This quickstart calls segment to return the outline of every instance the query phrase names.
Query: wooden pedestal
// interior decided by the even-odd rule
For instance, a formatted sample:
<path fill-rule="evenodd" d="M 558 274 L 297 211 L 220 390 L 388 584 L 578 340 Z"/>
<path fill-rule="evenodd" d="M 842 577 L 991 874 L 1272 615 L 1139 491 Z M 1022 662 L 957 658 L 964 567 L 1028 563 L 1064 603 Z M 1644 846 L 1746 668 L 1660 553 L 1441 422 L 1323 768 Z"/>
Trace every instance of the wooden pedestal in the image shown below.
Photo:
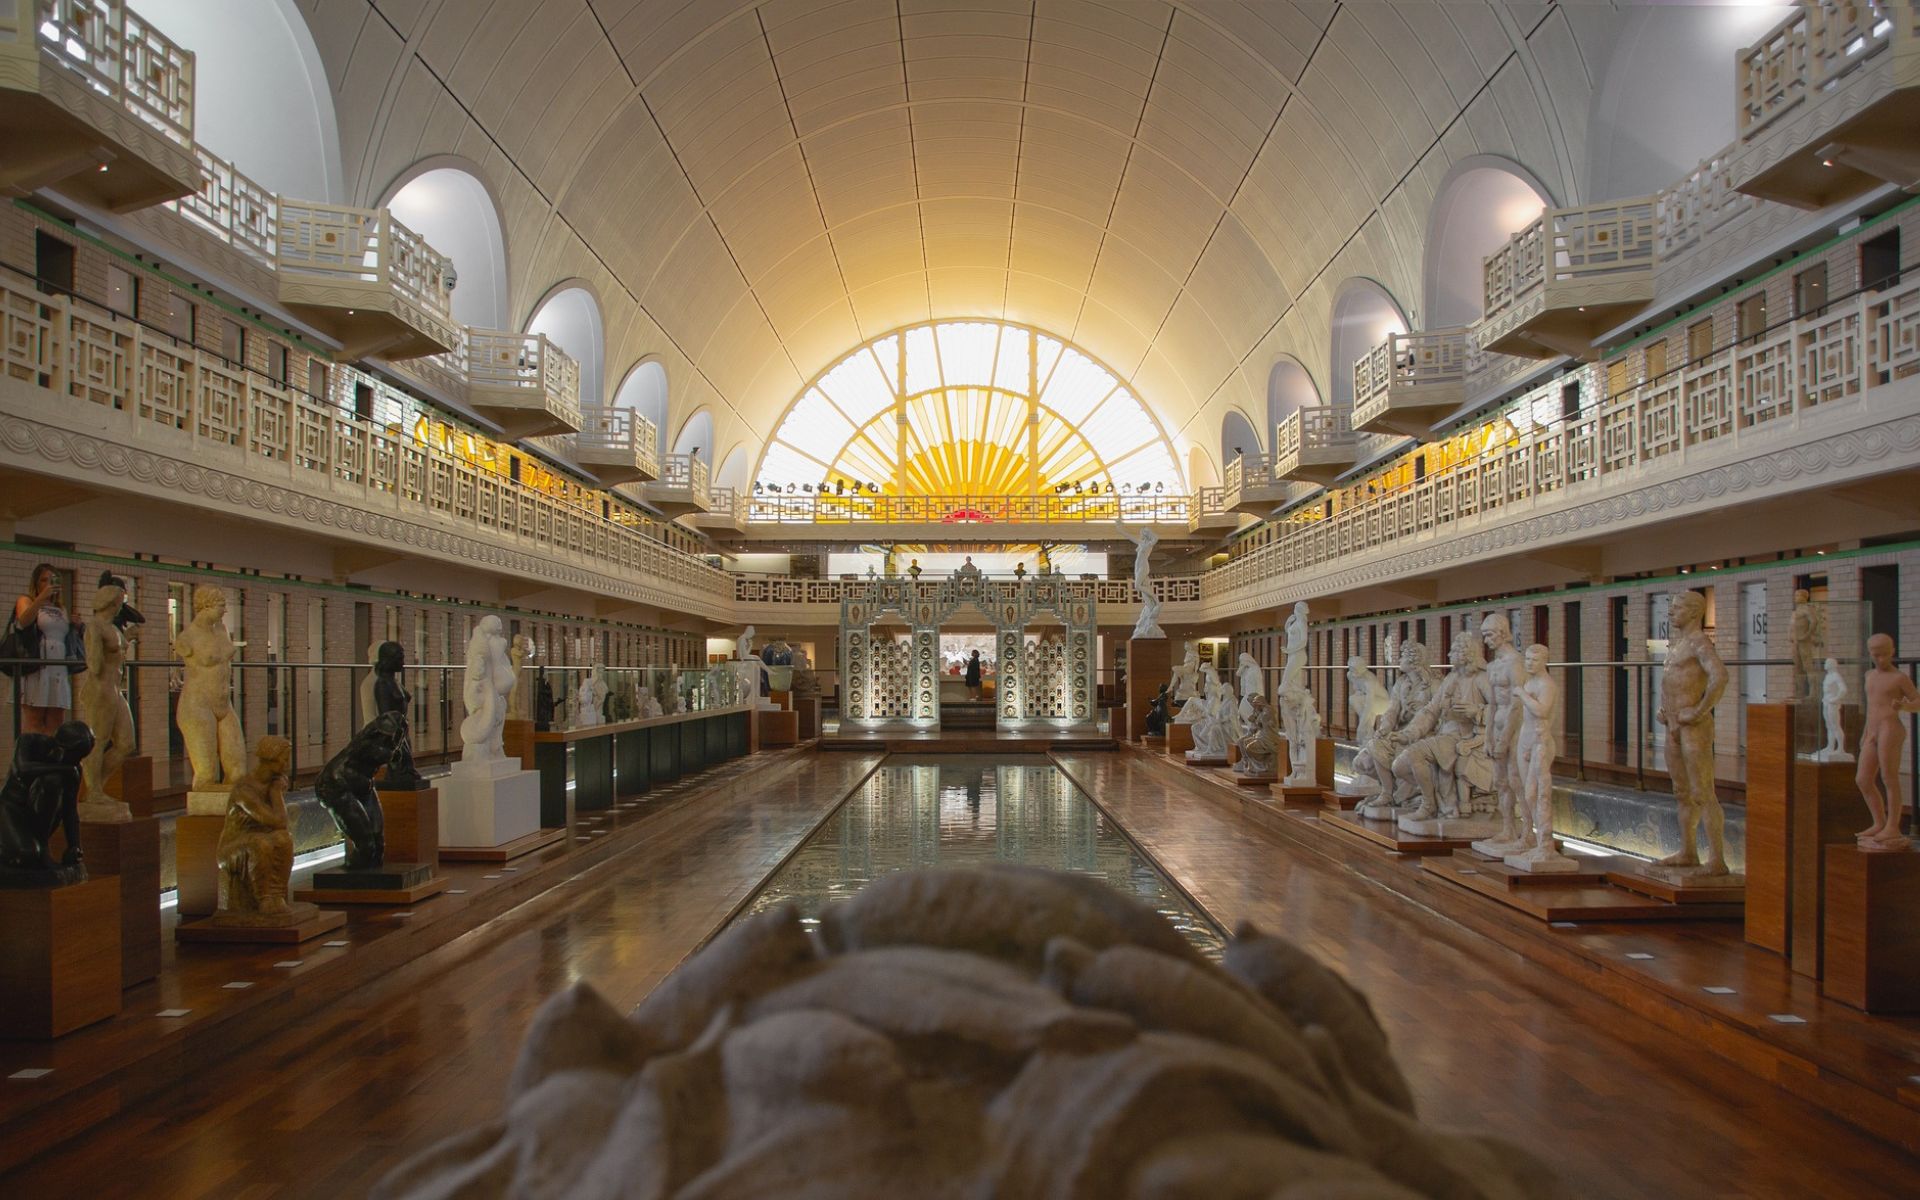
<path fill-rule="evenodd" d="M 103 783 L 104 790 L 111 796 L 127 804 L 135 818 L 153 816 L 152 757 L 144 755 L 135 755 L 127 758 Z"/>
<path fill-rule="evenodd" d="M 1169 723 L 1165 744 L 1165 751 L 1172 758 L 1181 759 L 1185 753 L 1193 748 L 1192 726 L 1175 723 Z"/>
<path fill-rule="evenodd" d="M 535 731 L 535 724 L 532 720 L 514 719 L 503 723 L 503 752 L 508 759 L 518 758 L 522 770 L 536 770 L 533 735 Z"/>
<path fill-rule="evenodd" d="M 218 909 L 219 873 L 217 859 L 217 843 L 224 824 L 225 817 L 182 813 L 175 818 L 175 839 L 177 910 L 182 917 L 210 916 Z"/>
<path fill-rule="evenodd" d="M 439 855 L 439 797 L 436 789 L 428 788 L 417 791 L 382 790 L 378 793 L 384 816 L 386 854 L 397 862 L 437 863 Z"/>
<path fill-rule="evenodd" d="M 1848 844 L 1825 847 L 1826 899 L 1823 936 L 1825 973 L 1822 982 L 1822 994 L 1867 1012 L 1881 1014 L 1920 1012 L 1920 930 L 1912 916 L 1920 907 L 1920 851 L 1866 852 Z"/>
<path fill-rule="evenodd" d="M 120 878 L 100 875 L 63 888 L 0 888 L 0 1038 L 50 1039 L 117 1014 L 121 1007 Z"/>
<path fill-rule="evenodd" d="M 1834 845 L 1853 847 L 1855 833 L 1866 824 L 1867 814 L 1854 781 L 1855 763 L 1814 763 L 1794 755 L 1795 705 L 1754 705 L 1748 707 L 1747 879 L 1746 941 L 1788 957 L 1794 972 L 1816 978 L 1821 975 L 1824 848 Z"/>
<path fill-rule="evenodd" d="M 388 872 L 401 877 L 389 886 L 312 888 L 295 891 L 292 898 L 303 902 L 331 905 L 366 905 L 399 906 L 410 905 L 438 894 L 447 888 L 446 878 L 437 874 L 418 879 L 421 867 L 432 868 L 426 864 L 411 864 L 394 861 L 374 870 Z"/>
<path fill-rule="evenodd" d="M 756 712 L 756 724 L 758 728 L 758 744 L 764 748 L 796 745 L 799 740 L 798 714 L 789 710 L 762 710 Z"/>
<path fill-rule="evenodd" d="M 567 835 L 565 828 L 542 829 L 497 846 L 440 847 L 438 857 L 449 862 L 459 861 L 468 862 L 503 863 L 564 841 Z"/>
<path fill-rule="evenodd" d="M 91 877 L 118 877 L 121 931 L 122 987 L 129 987 L 159 975 L 161 964 L 160 868 L 160 821 L 150 816 L 126 822 L 104 823 L 82 822 L 80 835 L 84 860 Z"/>
<path fill-rule="evenodd" d="M 782 691 L 770 690 L 767 699 L 782 711 L 790 711 L 793 707 L 791 690 Z"/>
<path fill-rule="evenodd" d="M 1133 741 L 1144 737 L 1150 704 L 1161 685 L 1170 679 L 1172 668 L 1172 643 L 1169 638 L 1129 638 L 1127 668 L 1124 740 Z"/>
<path fill-rule="evenodd" d="M 344 912 L 318 909 L 313 905 L 295 902 L 287 924 L 266 926 L 256 925 L 221 924 L 218 916 L 182 924 L 176 927 L 176 940 L 183 942 L 200 942 L 238 944 L 298 944 L 341 928 L 348 918 Z"/>
<path fill-rule="evenodd" d="M 817 695 L 796 697 L 793 705 L 798 717 L 798 737 L 803 741 L 813 740 L 821 736 L 821 699 Z"/>

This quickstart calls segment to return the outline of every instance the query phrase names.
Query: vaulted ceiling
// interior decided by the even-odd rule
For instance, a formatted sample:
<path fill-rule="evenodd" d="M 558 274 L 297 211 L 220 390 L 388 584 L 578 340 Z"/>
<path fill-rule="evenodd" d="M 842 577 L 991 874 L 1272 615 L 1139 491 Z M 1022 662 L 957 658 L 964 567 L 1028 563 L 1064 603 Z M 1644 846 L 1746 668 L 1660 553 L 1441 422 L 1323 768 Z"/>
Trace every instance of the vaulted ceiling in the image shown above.
<path fill-rule="evenodd" d="M 440 154 L 476 163 L 503 206 L 516 321 L 563 279 L 585 280 L 606 312 L 609 386 L 645 354 L 665 362 L 673 397 L 667 439 L 696 410 L 714 414 L 716 462 L 741 444 L 753 458 L 805 381 L 853 346 L 893 327 L 941 317 L 986 315 L 1031 323 L 1079 343 L 1133 381 L 1178 441 L 1210 445 L 1231 406 L 1264 423 L 1267 371 L 1281 354 L 1298 356 L 1326 389 L 1326 333 L 1334 288 L 1349 275 L 1377 278 L 1409 309 L 1417 305 L 1427 207 L 1451 163 L 1481 153 L 1520 161 L 1560 200 L 1582 195 L 1589 102 L 1621 22 L 1610 6 L 1407 1 L 1334 5 L 1204 0 L 300 0 L 334 88 L 345 173 L 357 203 L 376 203 L 408 166 Z"/>

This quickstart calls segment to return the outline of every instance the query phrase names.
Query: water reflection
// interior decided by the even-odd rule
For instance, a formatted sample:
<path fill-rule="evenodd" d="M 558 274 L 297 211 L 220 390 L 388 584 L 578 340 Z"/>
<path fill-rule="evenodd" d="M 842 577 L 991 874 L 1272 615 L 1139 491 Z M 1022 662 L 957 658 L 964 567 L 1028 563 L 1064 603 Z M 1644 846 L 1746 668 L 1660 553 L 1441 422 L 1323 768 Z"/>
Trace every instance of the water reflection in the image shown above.
<path fill-rule="evenodd" d="M 890 758 L 831 816 L 763 886 L 745 912 L 754 913 L 787 901 L 797 902 L 805 916 L 816 916 L 826 904 L 847 898 L 886 872 L 934 866 L 959 867 L 1014 862 L 1093 875 L 1159 910 L 1201 951 L 1217 957 L 1222 947 L 1222 937 L 1046 758 L 1039 756 L 1002 757 L 942 756 L 923 760 Z"/>

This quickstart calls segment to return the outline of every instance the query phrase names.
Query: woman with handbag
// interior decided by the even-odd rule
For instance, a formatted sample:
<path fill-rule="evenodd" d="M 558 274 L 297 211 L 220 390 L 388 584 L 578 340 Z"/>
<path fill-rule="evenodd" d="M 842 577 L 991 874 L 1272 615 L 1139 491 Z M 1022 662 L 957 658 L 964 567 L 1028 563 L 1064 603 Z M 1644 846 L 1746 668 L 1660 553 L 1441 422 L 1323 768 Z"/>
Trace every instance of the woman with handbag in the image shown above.
<path fill-rule="evenodd" d="M 70 671 L 65 662 L 82 656 L 77 634 L 61 604 L 58 576 L 52 565 L 43 562 L 33 568 L 27 593 L 16 599 L 5 643 L 9 657 L 42 660 L 48 664 L 35 668 L 22 665 L 9 672 L 20 675 L 21 731 L 53 735 L 66 720 L 72 701 Z"/>

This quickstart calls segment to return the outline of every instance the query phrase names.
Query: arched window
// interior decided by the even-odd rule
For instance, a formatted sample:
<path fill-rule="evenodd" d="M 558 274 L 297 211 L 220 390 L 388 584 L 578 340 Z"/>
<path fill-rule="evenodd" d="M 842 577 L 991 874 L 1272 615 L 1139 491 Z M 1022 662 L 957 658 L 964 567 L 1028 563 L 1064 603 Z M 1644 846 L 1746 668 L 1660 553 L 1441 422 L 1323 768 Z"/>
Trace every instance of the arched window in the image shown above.
<path fill-rule="evenodd" d="M 1343 281 L 1335 297 L 1331 326 L 1330 393 L 1333 405 L 1350 407 L 1353 402 L 1353 363 L 1394 334 L 1408 332 L 1409 326 L 1399 305 L 1385 289 L 1371 279 L 1352 277 Z"/>
<path fill-rule="evenodd" d="M 720 487 L 731 487 L 737 490 L 744 490 L 750 486 L 750 462 L 744 445 L 737 445 L 728 452 L 713 479 L 713 485 Z"/>
<path fill-rule="evenodd" d="M 1097 360 L 1060 339 L 1030 327 L 982 320 L 934 322 L 890 333 L 850 352 L 803 389 L 783 419 L 762 458 L 756 478 L 767 485 L 828 482 L 868 485 L 889 494 L 953 496 L 1031 494 L 1077 485 L 1132 491 L 1157 485 L 1172 493 L 1185 490 L 1170 442 L 1135 392 Z"/>
<path fill-rule="evenodd" d="M 1274 429 L 1293 412 L 1301 409 L 1317 407 L 1321 404 L 1319 393 L 1308 371 L 1296 360 L 1290 357 L 1284 357 L 1274 363 L 1269 375 L 1267 410 L 1267 432 L 1270 437 Z"/>
<path fill-rule="evenodd" d="M 1264 441 L 1248 419 L 1238 409 L 1229 409 L 1221 423 L 1221 463 L 1230 463 L 1242 455 L 1255 456 L 1261 455 Z"/>
<path fill-rule="evenodd" d="M 551 292 L 535 311 L 525 332 L 543 334 L 580 365 L 580 402 L 585 406 L 600 406 L 604 400 L 602 388 L 602 365 L 604 357 L 604 335 L 600 306 L 591 292 L 579 285 L 564 285 Z"/>
<path fill-rule="evenodd" d="M 1475 155 L 1456 163 L 1442 183 L 1429 214 L 1423 281 L 1423 328 L 1434 329 L 1468 325 L 1481 318 L 1484 310 L 1484 258 L 1505 245 L 1511 235 L 1526 228 L 1549 203 L 1544 188 L 1518 165 L 1495 156 Z"/>
<path fill-rule="evenodd" d="M 454 160 L 428 160 L 403 175 L 384 203 L 402 224 L 425 238 L 430 245 L 453 260 L 457 279 L 452 298 L 453 315 L 461 324 L 488 329 L 506 329 L 509 318 L 509 285 L 505 241 L 498 207 L 486 184 L 470 169 Z"/>
<path fill-rule="evenodd" d="M 703 409 L 691 417 L 683 426 L 673 445 L 673 454 L 690 454 L 711 467 L 714 457 L 714 428 L 712 415 Z"/>
<path fill-rule="evenodd" d="M 332 89 L 311 34 L 295 0 L 137 0 L 139 16 L 195 54 L 194 140 L 272 192 L 298 199 L 334 203 L 346 201 Z"/>
<path fill-rule="evenodd" d="M 664 367 L 657 361 L 649 360 L 640 363 L 630 370 L 619 386 L 614 398 L 614 406 L 633 410 L 653 424 L 656 430 L 664 431 L 668 412 L 668 380 Z"/>

